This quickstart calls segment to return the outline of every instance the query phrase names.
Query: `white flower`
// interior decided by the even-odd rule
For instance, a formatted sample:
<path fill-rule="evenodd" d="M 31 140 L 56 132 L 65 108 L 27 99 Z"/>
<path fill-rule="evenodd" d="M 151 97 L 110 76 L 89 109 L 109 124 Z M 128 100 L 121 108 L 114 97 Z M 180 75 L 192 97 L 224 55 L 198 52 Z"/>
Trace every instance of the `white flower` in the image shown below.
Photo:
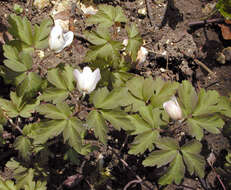
<path fill-rule="evenodd" d="M 183 119 L 183 117 L 181 109 L 179 105 L 175 96 L 173 97 L 172 98 L 172 99 L 163 103 L 163 107 L 170 117 L 174 120 L 179 120 Z"/>
<path fill-rule="evenodd" d="M 57 53 L 61 52 L 64 48 L 68 46 L 72 43 L 74 36 L 73 32 L 71 31 L 68 32 L 64 34 L 63 31 L 62 27 L 57 23 L 55 23 L 55 25 L 52 29 L 50 33 L 49 40 L 49 46 L 51 50 L 55 51 L 55 53 Z"/>
<path fill-rule="evenodd" d="M 93 72 L 92 72 L 91 68 L 87 67 L 84 67 L 83 71 L 81 72 L 78 70 L 76 68 L 73 72 L 75 78 L 77 82 L 77 85 L 78 89 L 84 93 L 90 94 L 88 93 L 90 93 L 95 89 L 97 84 L 101 78 L 100 71 L 98 68 Z"/>
<path fill-rule="evenodd" d="M 148 51 L 145 47 L 141 46 L 140 50 L 138 51 L 137 58 L 136 60 L 138 64 L 141 64 L 145 62 L 146 60 L 147 54 L 148 56 Z"/>
<path fill-rule="evenodd" d="M 89 15 L 94 15 L 99 11 L 97 9 L 92 6 L 90 6 L 86 7 L 84 4 L 80 4 L 81 10 L 82 10 L 84 14 Z"/>

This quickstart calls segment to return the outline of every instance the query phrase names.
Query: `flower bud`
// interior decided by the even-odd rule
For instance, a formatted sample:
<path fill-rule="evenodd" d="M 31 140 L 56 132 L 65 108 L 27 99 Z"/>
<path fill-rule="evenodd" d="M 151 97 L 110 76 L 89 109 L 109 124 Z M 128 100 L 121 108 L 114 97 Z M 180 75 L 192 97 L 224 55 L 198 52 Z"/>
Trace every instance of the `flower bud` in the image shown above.
<path fill-rule="evenodd" d="M 51 50 L 55 51 L 55 53 L 57 53 L 61 52 L 64 48 L 68 46 L 72 43 L 74 36 L 73 32 L 70 31 L 64 34 L 63 31 L 63 30 L 59 23 L 56 22 L 54 27 L 52 29 L 50 33 L 49 40 L 49 46 Z"/>
<path fill-rule="evenodd" d="M 78 90 L 79 90 L 84 93 L 90 94 L 96 87 L 97 84 L 101 78 L 100 71 L 98 68 L 93 72 L 92 72 L 91 68 L 87 67 L 84 67 L 83 71 L 81 72 L 77 69 L 75 69 L 73 73 L 75 78 L 77 82 L 77 84 Z"/>
<path fill-rule="evenodd" d="M 168 101 L 163 103 L 163 107 L 170 117 L 174 120 L 179 120 L 183 119 L 183 117 L 181 109 L 177 101 L 176 97 L 173 97 L 172 99 Z"/>

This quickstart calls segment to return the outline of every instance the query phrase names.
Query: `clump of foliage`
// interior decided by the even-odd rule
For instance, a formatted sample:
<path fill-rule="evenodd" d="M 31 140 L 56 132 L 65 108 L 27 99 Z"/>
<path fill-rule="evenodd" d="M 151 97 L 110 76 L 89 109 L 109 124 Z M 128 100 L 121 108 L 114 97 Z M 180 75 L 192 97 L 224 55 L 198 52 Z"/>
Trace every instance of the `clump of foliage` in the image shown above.
<path fill-rule="evenodd" d="M 216 3 L 216 7 L 222 15 L 223 16 L 228 20 L 231 19 L 231 1 L 229 0 L 219 0 L 217 4 Z"/>
<path fill-rule="evenodd" d="M 83 156 L 87 155 L 95 149 L 94 145 L 86 141 L 89 130 L 105 146 L 107 146 L 109 128 L 108 123 L 116 130 L 122 130 L 134 138 L 127 153 L 135 155 L 141 159 L 143 154 L 148 154 L 142 162 L 144 166 L 160 167 L 167 166 L 168 170 L 159 180 L 159 185 L 165 185 L 173 183 L 180 184 L 186 173 L 203 178 L 205 174 L 205 159 L 201 154 L 204 131 L 215 134 L 220 133 L 225 123 L 224 118 L 231 117 L 231 101 L 226 97 L 220 96 L 217 91 L 201 89 L 198 93 L 189 81 L 177 82 L 165 81 L 160 78 L 144 77 L 135 75 L 129 72 L 136 60 L 138 50 L 142 44 L 142 39 L 135 24 L 129 24 L 121 8 L 105 5 L 100 5 L 97 14 L 88 18 L 87 23 L 97 27 L 92 31 L 86 31 L 85 36 L 91 44 L 84 61 L 91 62 L 90 66 L 94 68 L 99 67 L 102 74 L 102 79 L 98 89 L 89 95 L 88 114 L 86 120 L 79 118 L 80 107 L 84 105 L 81 93 L 75 98 L 75 105 L 67 100 L 73 100 L 76 91 L 73 73 L 74 68 L 68 64 L 60 65 L 47 71 L 46 76 L 40 71 L 39 62 L 34 62 L 35 50 L 47 48 L 48 38 L 52 23 L 51 19 L 46 19 L 33 27 L 27 19 L 14 15 L 9 16 L 10 32 L 15 39 L 3 46 L 5 59 L 0 73 L 6 84 L 11 84 L 13 87 L 8 97 L 0 97 L 0 113 L 1 133 L 8 124 L 14 129 L 15 137 L 14 147 L 18 152 L 18 158 L 8 161 L 6 166 L 12 170 L 16 182 L 0 180 L 1 189 L 45 190 L 50 171 L 46 167 L 49 159 L 52 155 L 48 148 L 58 140 L 60 145 L 67 147 L 67 156 L 71 160 L 75 160 L 73 155 Z M 163 108 L 163 103 L 169 100 L 175 95 L 183 113 L 183 120 L 172 122 L 168 115 Z M 126 48 L 118 38 L 115 30 L 119 26 L 127 31 L 128 44 Z M 175 129 L 183 127 L 187 133 L 187 138 L 177 138 L 172 135 L 174 122 Z M 0 142 L 5 143 L 3 137 Z"/>

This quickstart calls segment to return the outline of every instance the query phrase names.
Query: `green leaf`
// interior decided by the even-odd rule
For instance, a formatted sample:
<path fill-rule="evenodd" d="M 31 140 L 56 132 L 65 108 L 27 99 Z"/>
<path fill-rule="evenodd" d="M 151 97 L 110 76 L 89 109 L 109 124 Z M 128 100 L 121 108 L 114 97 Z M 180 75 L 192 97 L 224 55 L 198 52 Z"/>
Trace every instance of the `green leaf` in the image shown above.
<path fill-rule="evenodd" d="M 103 4 L 98 6 L 98 12 L 94 15 L 88 18 L 87 21 L 88 24 L 99 24 L 99 27 L 109 27 L 113 25 L 114 23 L 123 22 L 127 22 L 127 19 L 123 13 L 122 8 L 118 6 L 114 7 L 110 5 L 107 5 Z"/>
<path fill-rule="evenodd" d="M 27 77 L 21 82 L 19 86 L 17 86 L 16 91 L 19 96 L 22 96 L 26 94 L 30 96 L 33 96 L 41 86 L 42 82 L 42 80 L 38 74 L 33 72 L 29 72 L 27 75 Z"/>
<path fill-rule="evenodd" d="M 5 113 L 6 111 L 7 116 L 9 116 L 11 118 L 18 116 L 18 113 L 16 105 L 14 105 L 11 101 L 1 98 L 0 99 L 0 107 Z"/>
<path fill-rule="evenodd" d="M 4 56 L 8 59 L 13 60 L 18 60 L 19 58 L 19 52 L 16 47 L 10 45 L 4 44 L 3 47 L 4 52 Z"/>
<path fill-rule="evenodd" d="M 163 111 L 158 108 L 152 108 L 154 107 L 150 105 L 148 106 L 143 106 L 139 108 L 139 112 L 143 119 L 153 128 L 160 128 L 161 125 L 165 125 L 168 123 L 165 123 L 165 122 L 161 120 L 163 112 Z"/>
<path fill-rule="evenodd" d="M 68 91 L 64 89 L 52 88 L 49 88 L 45 89 L 45 90 L 39 98 L 40 98 L 40 100 L 48 101 L 52 101 L 54 103 L 62 102 L 63 101 L 68 97 L 68 93 L 70 93 Z"/>
<path fill-rule="evenodd" d="M 151 104 L 155 107 L 161 107 L 164 102 L 169 100 L 175 94 L 177 89 L 178 89 L 179 85 L 180 84 L 176 82 L 172 82 L 170 81 L 166 82 L 159 78 L 157 78 L 157 79 L 153 81 L 154 89 L 154 93 L 151 98 Z"/>
<path fill-rule="evenodd" d="M 3 61 L 6 67 L 7 67 L 16 72 L 23 72 L 27 71 L 27 67 L 22 63 L 16 60 L 13 60 L 7 59 Z"/>
<path fill-rule="evenodd" d="M 59 135 L 63 131 L 67 124 L 67 121 L 65 120 L 49 120 L 51 121 L 46 121 L 37 123 L 33 125 L 31 134 L 29 134 L 30 137 L 34 139 L 34 143 L 37 144 L 43 144 L 49 139 L 51 139 Z"/>
<path fill-rule="evenodd" d="M 173 161 L 172 163 L 171 161 L 170 167 L 167 172 L 167 173 L 162 176 L 159 180 L 158 182 L 160 185 L 164 185 L 171 184 L 174 182 L 178 185 L 179 185 L 184 176 L 185 172 L 185 167 L 182 158 L 182 157 L 179 152 Z"/>
<path fill-rule="evenodd" d="M 211 114 L 215 112 L 218 112 L 218 108 L 217 105 L 219 101 L 219 96 L 218 92 L 214 90 L 212 91 L 207 91 L 207 93 L 204 89 L 200 89 L 202 90 L 199 92 L 198 102 L 193 112 L 193 116 L 205 115 L 206 114 Z"/>
<path fill-rule="evenodd" d="M 231 7 L 231 3 L 230 0 L 219 0 L 217 4 L 216 3 L 216 7 L 224 18 L 228 20 L 231 19 L 231 15 L 230 11 Z"/>
<path fill-rule="evenodd" d="M 51 27 L 53 23 L 51 19 L 52 18 L 48 18 L 44 19 L 41 23 L 40 26 L 36 25 L 34 27 L 34 37 L 33 35 L 34 44 L 36 48 L 44 48 L 48 47 L 48 39 L 51 28 Z"/>
<path fill-rule="evenodd" d="M 74 83 L 75 79 L 74 78 L 73 71 L 74 69 L 70 66 L 69 65 L 65 65 L 64 69 L 61 75 L 63 79 L 67 89 L 70 91 L 74 90 L 75 88 Z"/>
<path fill-rule="evenodd" d="M 82 148 L 82 140 L 79 132 L 83 126 L 82 127 L 81 121 L 75 118 L 71 118 L 73 119 L 67 121 L 67 125 L 64 130 L 63 133 L 64 142 L 68 141 L 68 144 L 78 152 L 80 153 Z"/>
<path fill-rule="evenodd" d="M 36 109 L 40 114 L 45 115 L 46 118 L 55 119 L 60 119 L 58 120 L 67 119 L 70 117 L 71 113 L 70 109 L 66 103 L 60 102 L 56 105 L 57 106 L 50 104 L 42 104 Z"/>
<path fill-rule="evenodd" d="M 19 57 L 20 61 L 24 64 L 27 69 L 28 70 L 32 68 L 33 62 L 32 56 L 29 52 L 25 51 L 21 51 L 23 52 L 20 52 Z"/>
<path fill-rule="evenodd" d="M 130 134 L 135 135 L 145 133 L 151 130 L 152 130 L 151 126 L 141 118 L 138 114 L 133 114 L 135 115 L 129 115 L 130 120 L 135 129 L 135 131 Z"/>
<path fill-rule="evenodd" d="M 27 18 L 25 16 L 23 19 L 19 16 L 18 16 L 11 14 L 8 19 L 9 25 L 10 23 L 10 28 L 8 30 L 15 38 L 20 40 L 28 45 L 32 45 L 33 41 L 32 27 L 31 24 Z"/>
<path fill-rule="evenodd" d="M 157 168 L 158 168 L 162 166 L 167 165 L 169 163 L 177 156 L 178 152 L 177 150 L 159 150 L 155 151 L 149 154 L 148 157 L 141 163 L 145 166 L 155 166 L 156 164 Z"/>
<path fill-rule="evenodd" d="M 129 118 L 127 113 L 122 111 L 109 111 L 103 110 L 105 111 L 100 111 L 102 115 L 104 118 L 105 119 L 111 123 L 117 130 L 120 130 L 121 128 L 125 130 L 125 131 L 129 131 L 134 130 L 134 128 Z"/>
<path fill-rule="evenodd" d="M 152 95 L 154 94 L 154 89 L 155 91 L 153 83 L 154 82 L 152 77 L 148 77 L 150 78 L 146 78 L 143 83 L 143 88 L 142 92 L 143 98 L 145 102 L 148 102 Z"/>
<path fill-rule="evenodd" d="M 184 161 L 187 166 L 187 168 L 191 176 L 194 172 L 195 173 L 201 178 L 203 178 L 205 174 L 204 175 L 205 165 L 205 161 L 203 157 L 204 156 L 199 155 L 200 150 L 201 152 L 202 144 L 195 140 L 193 140 L 181 147 L 181 153 L 182 151 Z"/>
<path fill-rule="evenodd" d="M 105 144 L 107 144 L 107 134 L 108 130 L 106 125 L 105 120 L 100 113 L 94 110 L 90 112 L 87 118 L 87 123 L 88 127 L 94 130 L 95 136 L 99 138 L 99 140 Z"/>
<path fill-rule="evenodd" d="M 31 143 L 29 139 L 27 138 L 29 137 L 22 136 L 18 136 L 15 141 L 14 146 L 16 150 L 18 150 L 20 155 L 24 160 L 29 161 L 31 152 L 30 149 L 31 151 Z"/>
<path fill-rule="evenodd" d="M 128 35 L 128 43 L 126 47 L 126 51 L 131 57 L 133 62 L 135 62 L 137 58 L 137 54 L 143 42 L 143 41 L 140 35 L 135 23 L 132 23 L 130 27 L 127 26 L 126 28 Z"/>
<path fill-rule="evenodd" d="M 193 111 L 197 103 L 197 96 L 196 92 L 194 88 L 190 82 L 185 80 L 186 81 L 183 81 L 181 86 L 179 87 L 178 92 L 179 97 L 181 105 L 181 107 L 185 116 L 186 116 L 190 115 Z"/>
<path fill-rule="evenodd" d="M 180 148 L 178 143 L 176 139 L 168 137 L 163 137 L 165 138 L 158 139 L 158 141 L 156 141 L 156 146 L 161 149 L 164 150 L 179 150 L 179 148 Z"/>
<path fill-rule="evenodd" d="M 87 53 L 85 57 L 85 61 L 87 62 L 91 62 L 96 60 L 97 58 L 101 58 L 107 60 L 105 61 L 110 61 L 115 62 L 114 64 L 118 63 L 121 56 L 120 55 L 120 51 L 122 48 L 123 47 L 121 42 L 117 41 L 111 39 L 111 36 L 107 29 L 103 28 L 98 28 L 97 31 L 87 32 L 84 33 L 85 36 L 88 41 L 89 41 L 94 45 L 89 47 L 90 49 Z"/>
<path fill-rule="evenodd" d="M 221 96 L 219 100 L 218 106 L 217 104 L 218 110 L 219 112 L 227 117 L 230 117 L 231 119 L 231 102 L 228 97 L 222 96 Z"/>
<path fill-rule="evenodd" d="M 20 116 L 26 118 L 31 117 L 31 113 L 34 113 L 35 112 L 35 108 L 40 104 L 40 100 L 39 99 L 35 99 L 29 102 L 23 102 L 23 105 L 20 110 L 19 113 Z"/>
<path fill-rule="evenodd" d="M 196 137 L 196 139 L 200 141 L 202 139 L 203 135 L 203 129 L 204 129 L 211 133 L 216 134 L 220 133 L 220 129 L 224 126 L 224 122 L 219 116 L 215 115 L 213 116 L 201 117 L 197 117 L 189 118 L 187 121 L 187 123 L 189 127 L 189 132 L 191 135 Z"/>
<path fill-rule="evenodd" d="M 135 137 L 134 141 L 133 142 L 129 151 L 129 154 L 136 154 L 134 155 L 141 153 L 139 154 L 143 154 L 147 149 L 150 151 L 152 151 L 154 149 L 154 145 L 155 141 L 159 138 L 159 132 L 156 130 L 151 130 L 150 128 L 150 130 L 139 135 Z"/>
<path fill-rule="evenodd" d="M 0 178 L 0 189 L 3 190 L 17 190 L 16 186 L 15 186 L 13 181 L 9 180 L 5 181 Z"/>
<path fill-rule="evenodd" d="M 139 76 L 137 76 L 133 78 L 126 83 L 126 85 L 131 93 L 136 97 L 142 100 L 143 100 L 143 88 L 144 78 Z"/>
<path fill-rule="evenodd" d="M 48 71 L 47 76 L 47 80 L 56 87 L 60 89 L 66 89 L 66 87 L 65 83 L 60 74 L 61 74 L 61 70 L 58 68 L 54 68 L 56 69 L 52 69 Z"/>
<path fill-rule="evenodd" d="M 113 89 L 111 92 L 108 91 L 106 87 L 97 90 L 94 94 L 92 99 L 94 104 L 96 108 L 109 109 L 113 109 L 118 107 L 121 106 L 125 105 L 128 92 L 128 89 L 124 87 L 118 88 Z"/>

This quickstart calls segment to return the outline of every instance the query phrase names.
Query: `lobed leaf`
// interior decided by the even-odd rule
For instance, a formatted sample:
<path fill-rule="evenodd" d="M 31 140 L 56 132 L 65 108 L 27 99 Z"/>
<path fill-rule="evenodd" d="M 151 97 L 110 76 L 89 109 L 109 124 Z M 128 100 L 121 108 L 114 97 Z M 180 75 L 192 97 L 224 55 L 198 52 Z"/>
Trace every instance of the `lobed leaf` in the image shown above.
<path fill-rule="evenodd" d="M 164 102 L 169 100 L 176 92 L 179 86 L 179 83 L 175 82 L 169 82 L 171 81 L 166 82 L 159 78 L 153 81 L 154 88 L 153 86 L 155 92 L 154 93 L 151 98 L 151 104 L 155 107 L 161 107 Z"/>
<path fill-rule="evenodd" d="M 114 23 L 125 22 L 127 21 L 127 19 L 123 13 L 122 8 L 118 6 L 114 7 L 110 5 L 107 5 L 103 4 L 98 6 L 98 12 L 94 15 L 88 18 L 87 21 L 88 24 L 98 24 L 100 28 L 101 27 L 109 27 L 113 25 Z"/>
<path fill-rule="evenodd" d="M 181 107 L 183 111 L 185 116 L 186 116 L 190 115 L 193 111 L 196 105 L 198 100 L 197 95 L 197 94 L 194 88 L 190 82 L 185 80 L 186 81 L 183 81 L 178 90 L 179 100 L 180 100 L 179 103 L 181 103 Z"/>
<path fill-rule="evenodd" d="M 184 176 L 185 172 L 185 167 L 182 158 L 182 157 L 179 152 L 173 161 L 172 163 L 171 161 L 170 167 L 167 172 L 167 173 L 162 176 L 159 180 L 158 182 L 160 185 L 164 185 L 171 184 L 174 182 L 178 185 L 179 185 Z"/>
<path fill-rule="evenodd" d="M 107 134 L 108 130 L 106 125 L 105 120 L 99 112 L 95 110 L 94 110 L 90 112 L 87 118 L 87 124 L 89 128 L 94 130 L 95 136 L 99 138 L 99 140 L 105 144 L 107 144 Z"/>
<path fill-rule="evenodd" d="M 125 130 L 126 131 L 130 131 L 134 130 L 134 128 L 129 118 L 127 113 L 123 111 L 112 111 L 102 110 L 104 111 L 100 111 L 102 115 L 104 118 L 105 119 L 110 122 L 113 126 L 114 127 L 118 130 L 121 130 L 121 128 Z"/>
<path fill-rule="evenodd" d="M 141 163 L 145 166 L 157 166 L 157 168 L 161 167 L 168 164 L 169 163 L 176 157 L 179 152 L 176 150 L 159 150 L 155 151 L 149 154 L 148 157 Z"/>
<path fill-rule="evenodd" d="M 197 117 L 189 118 L 187 121 L 188 126 L 190 131 L 189 132 L 191 135 L 196 137 L 196 139 L 200 141 L 203 137 L 203 129 L 204 129 L 211 133 L 216 134 L 220 133 L 220 129 L 224 126 L 224 122 L 219 116 L 215 115 L 211 116 L 203 117 Z"/>
<path fill-rule="evenodd" d="M 159 137 L 159 132 L 156 130 L 150 130 L 152 129 L 148 130 L 148 131 L 138 135 L 138 137 L 137 135 L 132 143 L 131 147 L 129 151 L 129 154 L 134 154 L 136 155 L 140 153 L 140 154 L 144 153 L 147 149 L 150 151 L 152 151 L 154 148 L 154 144 Z"/>
<path fill-rule="evenodd" d="M 31 152 L 31 143 L 29 139 L 27 139 L 29 138 L 24 136 L 20 135 L 22 136 L 18 136 L 15 141 L 14 144 L 15 149 L 18 150 L 20 155 L 24 160 L 29 161 Z"/>

